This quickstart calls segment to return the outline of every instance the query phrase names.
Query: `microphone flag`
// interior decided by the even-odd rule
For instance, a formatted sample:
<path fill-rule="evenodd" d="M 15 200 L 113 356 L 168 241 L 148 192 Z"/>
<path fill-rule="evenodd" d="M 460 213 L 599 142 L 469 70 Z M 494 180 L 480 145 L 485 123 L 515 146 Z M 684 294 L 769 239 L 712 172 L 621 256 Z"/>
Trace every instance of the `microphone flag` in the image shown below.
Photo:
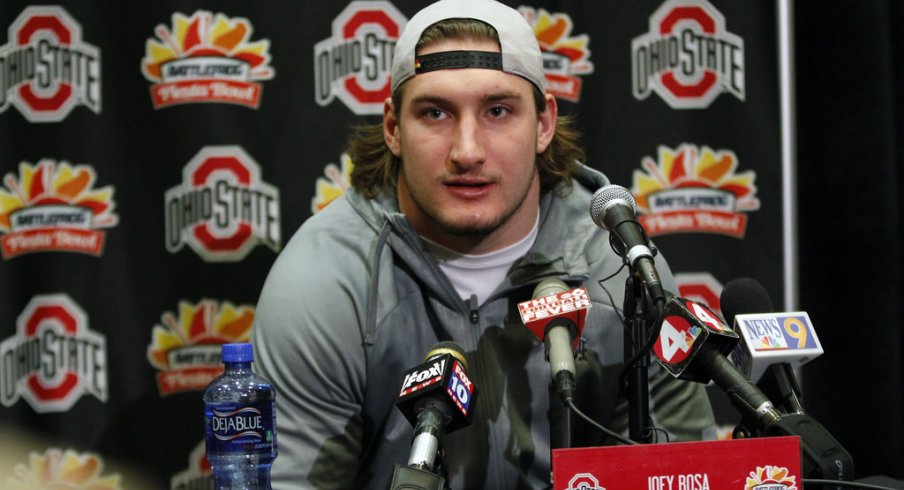
<path fill-rule="evenodd" d="M 518 304 L 519 313 L 523 324 L 540 340 L 544 340 L 546 335 L 546 327 L 554 319 L 568 319 L 576 326 L 583 326 L 588 310 L 592 305 L 588 292 L 584 287 L 572 289 L 522 302 Z M 577 347 L 580 335 L 575 335 L 573 347 Z"/>
<path fill-rule="evenodd" d="M 713 311 L 703 304 L 673 295 L 666 303 L 663 312 L 663 321 L 659 336 L 653 347 L 657 361 L 674 376 L 683 379 L 704 383 L 708 383 L 712 377 L 697 363 L 693 362 L 695 357 L 703 348 L 714 349 L 724 355 L 728 355 L 740 338 L 733 330 L 723 323 Z"/>

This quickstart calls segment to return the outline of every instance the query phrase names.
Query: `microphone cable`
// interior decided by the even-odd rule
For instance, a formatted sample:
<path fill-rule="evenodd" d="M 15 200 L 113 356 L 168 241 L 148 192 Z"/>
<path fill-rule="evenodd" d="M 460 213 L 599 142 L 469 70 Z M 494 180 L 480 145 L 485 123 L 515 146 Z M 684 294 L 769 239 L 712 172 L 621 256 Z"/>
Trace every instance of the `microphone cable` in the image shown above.
<path fill-rule="evenodd" d="M 879 490 L 896 490 L 895 488 L 878 485 L 859 482 L 844 481 L 840 481 L 824 479 L 814 479 L 804 478 L 800 480 L 807 485 L 822 485 L 826 487 L 842 487 L 859 488 Z"/>
<path fill-rule="evenodd" d="M 565 397 L 565 404 L 577 415 L 582 419 L 601 432 L 617 441 L 627 445 L 635 445 L 640 443 L 629 438 L 625 437 L 598 423 L 578 409 L 575 404 L 572 397 Z M 603 283 L 619 274 L 627 265 L 623 263 L 621 267 L 612 274 L 598 281 L 599 285 L 609 299 L 609 303 L 623 327 L 627 333 L 627 327 L 620 308 L 615 305 L 614 299 L 611 293 L 603 284 Z M 626 389 L 626 368 L 623 367 L 622 371 L 619 376 L 620 380 L 620 389 L 624 393 Z M 663 429 L 655 427 L 647 427 L 646 429 L 654 433 L 663 432 L 668 443 L 668 433 Z M 639 354 L 633 358 L 627 366 L 634 365 L 640 358 Z M 649 346 L 644 349 L 648 350 L 652 348 L 652 343 L 648 342 Z M 661 308 L 660 312 L 659 316 L 661 317 Z"/>
<path fill-rule="evenodd" d="M 628 370 L 634 367 L 641 359 L 645 355 L 650 353 L 655 343 L 659 336 L 662 325 L 663 313 L 663 305 L 656 301 L 653 305 L 656 310 L 656 321 L 653 325 L 653 330 L 643 346 L 628 360 L 623 365 L 619 375 L 619 385 L 624 394 L 627 389 L 627 380 Z M 626 342 L 632 340 L 628 337 L 629 331 L 621 309 L 615 303 L 612 294 L 604 284 L 604 282 L 618 275 L 627 265 L 623 262 L 621 266 L 615 272 L 604 278 L 597 281 L 598 284 L 609 299 L 610 304 L 623 327 Z"/>
<path fill-rule="evenodd" d="M 598 423 L 579 410 L 574 403 L 572 398 L 568 397 L 565 401 L 568 406 L 574 413 L 600 431 L 618 441 L 628 445 L 637 445 L 638 443 L 611 430 Z"/>

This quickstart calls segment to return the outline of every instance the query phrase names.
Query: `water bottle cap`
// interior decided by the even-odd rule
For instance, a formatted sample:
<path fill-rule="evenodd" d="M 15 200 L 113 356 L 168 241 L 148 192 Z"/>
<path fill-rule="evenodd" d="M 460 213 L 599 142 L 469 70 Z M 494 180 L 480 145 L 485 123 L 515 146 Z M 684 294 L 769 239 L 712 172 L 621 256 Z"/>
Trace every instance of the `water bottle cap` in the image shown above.
<path fill-rule="evenodd" d="M 254 360 L 253 351 L 253 347 L 251 343 L 232 343 L 230 344 L 222 344 L 222 362 L 251 362 Z"/>

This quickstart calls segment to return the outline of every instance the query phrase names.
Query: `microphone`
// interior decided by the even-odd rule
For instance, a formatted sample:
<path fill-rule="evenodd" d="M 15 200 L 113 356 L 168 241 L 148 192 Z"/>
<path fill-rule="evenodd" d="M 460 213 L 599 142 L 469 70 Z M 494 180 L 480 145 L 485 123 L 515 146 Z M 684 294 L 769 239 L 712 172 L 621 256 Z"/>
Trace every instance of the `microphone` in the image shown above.
<path fill-rule="evenodd" d="M 736 366 L 767 393 L 773 401 L 783 406 L 787 411 L 798 412 L 802 410 L 798 400 L 801 390 L 794 373 L 795 369 L 823 354 L 823 350 L 807 313 L 802 311 L 781 313 L 775 313 L 767 291 L 759 282 L 750 278 L 739 278 L 729 282 L 723 290 L 720 300 L 725 318 L 741 334 L 741 338 L 732 355 Z"/>
<path fill-rule="evenodd" d="M 623 247 L 616 247 L 619 254 L 640 274 L 641 278 L 646 284 L 650 295 L 657 304 L 666 301 L 665 293 L 653 260 L 654 254 L 648 246 L 649 240 L 643 227 L 636 219 L 636 203 L 630 191 L 618 185 L 607 185 L 597 190 L 593 196 L 591 203 L 590 212 L 594 223 L 598 226 L 613 233 L 622 243 Z"/>
<path fill-rule="evenodd" d="M 732 403 L 743 415 L 752 417 L 763 428 L 779 419 L 780 415 L 768 397 L 742 374 L 726 357 L 738 341 L 738 335 L 725 325 L 714 312 L 704 305 L 687 299 L 670 295 L 663 309 L 663 323 L 653 348 L 657 361 L 675 377 L 703 383 L 712 381 L 728 395 Z"/>
<path fill-rule="evenodd" d="M 544 342 L 550 367 L 551 376 L 557 387 L 560 396 L 566 402 L 573 397 L 575 382 L 575 370 L 574 351 L 583 329 L 587 311 L 591 306 L 589 295 L 585 288 L 570 289 L 565 283 L 556 278 L 547 278 L 539 283 L 533 291 L 532 300 L 519 303 L 518 308 L 523 323 L 536 337 Z"/>
<path fill-rule="evenodd" d="M 436 457 L 440 447 L 440 442 L 446 432 L 452 432 L 469 424 L 473 412 L 472 405 L 477 393 L 476 387 L 466 374 L 467 364 L 463 348 L 456 343 L 447 341 L 434 344 L 426 356 L 424 363 L 405 372 L 397 400 L 396 405 L 415 428 L 408 467 L 429 472 L 433 470 Z"/>
<path fill-rule="evenodd" d="M 806 312 L 774 313 L 769 294 L 759 282 L 750 278 L 738 278 L 727 283 L 720 297 L 721 309 L 727 321 L 735 325 L 742 332 L 742 340 L 733 353 L 735 359 L 765 393 L 785 411 L 779 420 L 758 428 L 748 427 L 752 422 L 743 420 L 735 430 L 735 436 L 764 435 L 768 436 L 795 435 L 801 437 L 801 460 L 805 477 L 825 478 L 835 481 L 853 481 L 854 463 L 849 453 L 820 423 L 804 412 L 799 401 L 801 391 L 793 369 L 824 353 Z"/>

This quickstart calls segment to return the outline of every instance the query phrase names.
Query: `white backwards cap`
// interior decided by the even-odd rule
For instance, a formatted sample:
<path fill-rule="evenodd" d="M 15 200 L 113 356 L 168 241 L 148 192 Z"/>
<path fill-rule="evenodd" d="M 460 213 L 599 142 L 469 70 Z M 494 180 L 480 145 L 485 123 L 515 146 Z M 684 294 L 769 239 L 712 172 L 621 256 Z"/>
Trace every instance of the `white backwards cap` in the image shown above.
<path fill-rule="evenodd" d="M 516 10 L 494 0 L 441 0 L 424 8 L 410 19 L 395 46 L 391 72 L 391 89 L 394 94 L 402 83 L 418 73 L 441 69 L 464 68 L 479 68 L 496 69 L 523 77 L 545 94 L 546 83 L 540 49 L 533 29 Z M 497 31 L 501 47 L 501 57 L 497 54 L 471 51 L 456 51 L 445 53 L 434 53 L 419 57 L 415 56 L 417 44 L 425 30 L 432 25 L 447 19 L 474 19 L 487 23 Z"/>

